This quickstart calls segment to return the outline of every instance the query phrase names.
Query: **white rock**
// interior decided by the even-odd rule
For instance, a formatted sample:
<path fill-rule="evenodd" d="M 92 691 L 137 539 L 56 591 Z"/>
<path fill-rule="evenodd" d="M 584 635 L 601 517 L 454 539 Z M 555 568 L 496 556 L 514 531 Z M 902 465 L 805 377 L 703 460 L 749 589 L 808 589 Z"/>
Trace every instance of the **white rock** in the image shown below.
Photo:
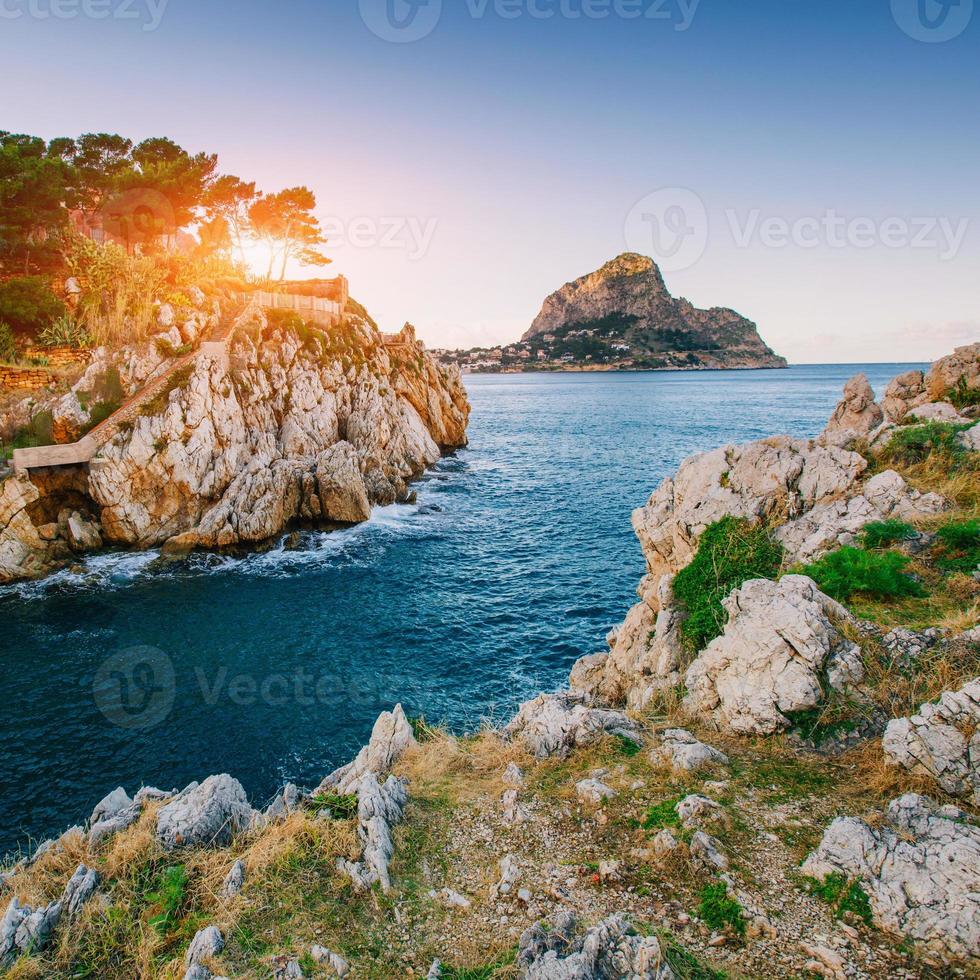
<path fill-rule="evenodd" d="M 183 847 L 226 846 L 235 835 L 250 828 L 258 816 L 248 803 L 244 790 L 240 783 L 227 774 L 210 777 L 200 784 L 186 790 L 158 811 L 156 836 L 159 843 L 167 850 Z"/>
<path fill-rule="evenodd" d="M 368 773 L 380 778 L 387 774 L 404 753 L 417 744 L 412 728 L 406 717 L 402 707 L 399 703 L 391 712 L 383 712 L 375 722 L 369 742 L 359 753 L 354 761 L 336 770 L 323 780 L 317 792 L 333 792 L 344 795 L 357 792 L 360 780 Z"/>
<path fill-rule="evenodd" d="M 691 794 L 677 803 L 675 809 L 683 827 L 689 829 L 700 828 L 705 825 L 720 822 L 725 822 L 725 814 L 723 808 L 711 799 L 698 794 Z"/>
<path fill-rule="evenodd" d="M 75 917 L 94 894 L 100 879 L 97 871 L 80 864 L 65 887 L 61 900 L 65 913 L 70 917 Z"/>
<path fill-rule="evenodd" d="M 702 864 L 710 871 L 727 871 L 730 865 L 729 858 L 723 853 L 719 840 L 701 831 L 693 833 L 689 846 L 691 856 Z"/>
<path fill-rule="evenodd" d="M 598 804 L 607 799 L 614 798 L 617 794 L 614 790 L 599 780 L 600 779 L 591 778 L 580 781 L 576 784 L 576 792 L 579 799 L 594 804 Z"/>
<path fill-rule="evenodd" d="M 318 964 L 330 970 L 340 978 L 346 977 L 350 971 L 350 965 L 343 957 L 320 945 L 314 945 L 310 951 L 311 958 Z"/>
<path fill-rule="evenodd" d="M 527 822 L 532 818 L 529 812 L 519 801 L 517 789 L 512 789 L 504 792 L 502 796 L 503 818 L 504 825 L 513 825 Z"/>
<path fill-rule="evenodd" d="M 500 879 L 491 889 L 490 895 L 492 899 L 509 896 L 520 876 L 520 869 L 514 854 L 508 854 L 499 861 Z"/>
<path fill-rule="evenodd" d="M 225 878 L 221 888 L 220 894 L 223 899 L 230 899 L 236 897 L 240 894 L 244 886 L 246 871 L 246 867 L 244 861 L 238 859 L 229 871 Z"/>
<path fill-rule="evenodd" d="M 851 816 L 836 819 L 827 830 L 819 847 L 802 865 L 803 873 L 820 880 L 833 873 L 856 879 L 868 895 L 875 922 L 881 929 L 917 940 L 940 957 L 980 961 L 980 827 L 939 817 L 933 804 L 925 798 L 911 793 L 892 802 L 887 810 L 887 825 L 879 829 Z"/>
<path fill-rule="evenodd" d="M 573 748 L 592 744 L 607 733 L 617 735 L 640 744 L 642 740 L 640 726 L 626 715 L 617 711 L 591 707 L 585 695 L 570 692 L 561 694 L 543 694 L 522 705 L 518 713 L 504 729 L 507 738 L 520 738 L 531 752 L 540 759 L 554 755 L 565 758 Z"/>
<path fill-rule="evenodd" d="M 915 715 L 890 721 L 882 738 L 882 746 L 887 760 L 913 773 L 933 778 L 947 793 L 958 796 L 970 796 L 975 805 L 980 805 L 980 678 L 975 678 L 957 692 L 945 692 L 937 702 L 923 705 Z"/>
<path fill-rule="evenodd" d="M 740 734 L 771 734 L 791 725 L 785 713 L 815 708 L 824 697 L 820 679 L 828 668 L 838 667 L 838 674 L 857 682 L 858 648 L 843 636 L 835 624 L 852 619 L 842 606 L 819 591 L 815 583 L 807 577 L 791 575 L 774 582 L 767 580 L 750 580 L 723 601 L 729 619 L 722 636 L 716 638 L 692 664 L 687 673 L 688 695 L 684 703 L 689 712 L 706 717 L 725 729 Z"/>
<path fill-rule="evenodd" d="M 675 769 L 686 771 L 695 771 L 709 765 L 727 765 L 730 761 L 724 753 L 700 741 L 689 732 L 683 729 L 670 729 L 663 732 L 660 738 L 660 743 L 651 750 L 650 757 L 655 764 L 667 765 Z"/>
<path fill-rule="evenodd" d="M 224 948 L 225 943 L 223 935 L 217 927 L 210 926 L 197 932 L 190 944 L 185 956 L 185 965 L 189 966 L 202 963 L 220 955 Z"/>
<path fill-rule="evenodd" d="M 504 784 L 516 789 L 522 788 L 525 783 L 525 774 L 515 763 L 511 762 L 506 768 L 502 777 Z"/>
<path fill-rule="evenodd" d="M 835 445 L 844 446 L 859 438 L 867 436 L 884 422 L 884 412 L 875 400 L 874 392 L 865 374 L 861 373 L 850 379 L 845 386 L 843 396 L 821 437 L 822 441 Z"/>
<path fill-rule="evenodd" d="M 352 862 L 339 858 L 337 862 L 339 869 L 347 873 L 358 890 L 367 890 L 377 883 L 381 884 L 383 891 L 388 892 L 391 887 L 389 864 L 394 852 L 393 827 L 402 820 L 408 797 L 406 781 L 390 776 L 382 787 L 373 772 L 369 771 L 359 778 L 356 792 L 358 796 L 358 834 L 363 846 L 363 853 L 359 862 Z"/>
<path fill-rule="evenodd" d="M 957 424 L 965 424 L 971 421 L 964 417 L 949 402 L 932 402 L 913 407 L 907 415 L 921 422 L 932 421 L 946 422 Z"/>
<path fill-rule="evenodd" d="M 662 947 L 655 937 L 640 937 L 634 933 L 625 915 L 614 915 L 582 934 L 577 934 L 575 917 L 569 912 L 560 912 L 546 924 L 535 924 L 521 936 L 517 965 L 522 977 L 528 980 L 657 980 L 674 980 L 675 975 L 666 961 Z"/>

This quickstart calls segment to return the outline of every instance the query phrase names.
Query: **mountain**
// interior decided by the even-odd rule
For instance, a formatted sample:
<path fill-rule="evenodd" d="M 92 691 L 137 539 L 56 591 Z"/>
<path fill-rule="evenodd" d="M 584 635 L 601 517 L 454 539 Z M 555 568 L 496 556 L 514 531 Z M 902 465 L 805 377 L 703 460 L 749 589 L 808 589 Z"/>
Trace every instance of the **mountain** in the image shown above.
<path fill-rule="evenodd" d="M 762 340 L 754 323 L 728 308 L 697 309 L 686 299 L 672 297 L 655 262 L 651 258 L 628 252 L 605 264 L 598 270 L 561 287 L 545 300 L 542 309 L 521 341 L 532 348 L 532 361 L 556 361 L 574 366 L 601 365 L 653 368 L 776 368 L 788 366 L 786 360 L 773 352 Z"/>

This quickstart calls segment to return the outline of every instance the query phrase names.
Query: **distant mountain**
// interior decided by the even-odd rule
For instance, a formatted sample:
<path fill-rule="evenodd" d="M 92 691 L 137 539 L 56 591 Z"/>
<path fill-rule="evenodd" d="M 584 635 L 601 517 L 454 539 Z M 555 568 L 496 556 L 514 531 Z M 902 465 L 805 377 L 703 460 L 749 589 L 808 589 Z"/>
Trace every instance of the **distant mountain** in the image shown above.
<path fill-rule="evenodd" d="M 787 361 L 773 352 L 762 340 L 754 323 L 727 308 L 698 309 L 685 299 L 672 297 L 654 260 L 628 252 L 605 264 L 601 269 L 563 286 L 545 300 L 543 307 L 518 346 L 531 346 L 533 362 L 557 362 L 573 368 L 588 366 L 627 366 L 637 368 L 786 368 Z"/>

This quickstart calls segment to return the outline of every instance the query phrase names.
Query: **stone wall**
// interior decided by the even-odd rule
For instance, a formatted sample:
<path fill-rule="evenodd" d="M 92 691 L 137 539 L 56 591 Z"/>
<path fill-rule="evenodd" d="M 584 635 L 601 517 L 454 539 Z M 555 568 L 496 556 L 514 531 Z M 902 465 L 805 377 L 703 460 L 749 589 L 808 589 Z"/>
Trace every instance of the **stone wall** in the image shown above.
<path fill-rule="evenodd" d="M 4 388 L 14 390 L 28 391 L 40 389 L 56 382 L 58 377 L 54 372 L 47 368 L 31 367 L 0 367 L 0 389 Z"/>
<path fill-rule="evenodd" d="M 62 347 L 29 347 L 24 350 L 23 355 L 25 360 L 45 358 L 51 368 L 62 368 L 77 364 L 87 364 L 91 359 L 91 351 L 64 346 Z"/>

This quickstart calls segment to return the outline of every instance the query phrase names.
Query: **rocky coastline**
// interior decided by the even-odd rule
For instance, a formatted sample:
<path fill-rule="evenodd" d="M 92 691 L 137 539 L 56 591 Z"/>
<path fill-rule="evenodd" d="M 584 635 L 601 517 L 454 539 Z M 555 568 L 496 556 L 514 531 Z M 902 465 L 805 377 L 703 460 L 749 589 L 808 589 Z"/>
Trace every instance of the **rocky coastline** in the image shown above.
<path fill-rule="evenodd" d="M 648 565 L 634 607 L 605 650 L 574 664 L 568 690 L 538 695 L 500 729 L 460 738 L 407 719 L 400 706 L 380 716 L 363 751 L 311 791 L 288 785 L 266 808 L 254 809 L 238 781 L 221 774 L 179 791 L 117 789 L 97 805 L 89 820 L 23 858 L 4 872 L 0 962 L 18 976 L 54 976 L 85 954 L 109 975 L 154 975 L 199 980 L 236 976 L 380 976 L 573 978 L 794 977 L 969 977 L 980 968 L 980 567 L 974 569 L 980 488 L 980 343 L 893 381 L 880 405 L 864 377 L 853 378 L 825 431 L 810 441 L 777 436 L 690 457 L 632 516 Z M 181 901 L 150 939 L 124 935 L 100 961 L 107 921 L 142 923 L 159 902 L 133 886 L 135 867 L 190 876 Z M 851 592 L 840 582 L 843 568 L 891 569 L 887 587 L 863 579 Z M 153 417 L 141 439 L 155 438 L 167 419 Z"/>
<path fill-rule="evenodd" d="M 409 499 L 409 483 L 444 454 L 466 445 L 469 405 L 457 370 L 437 364 L 408 324 L 400 334 L 385 338 L 360 306 L 350 303 L 342 324 L 325 331 L 250 306 L 242 313 L 196 291 L 196 308 L 179 314 L 165 304 L 159 309 L 159 335 L 118 351 L 101 348 L 67 394 L 20 401 L 3 421 L 8 428 L 43 416 L 60 442 L 73 442 L 110 410 L 197 352 L 147 404 L 84 466 L 49 467 L 6 477 L 0 485 L 0 583 L 38 577 L 106 547 L 161 548 L 168 553 L 259 546 L 294 526 L 343 526 L 368 520 L 372 507 Z M 227 317 L 235 320 L 226 353 L 208 357 L 206 339 Z"/>

